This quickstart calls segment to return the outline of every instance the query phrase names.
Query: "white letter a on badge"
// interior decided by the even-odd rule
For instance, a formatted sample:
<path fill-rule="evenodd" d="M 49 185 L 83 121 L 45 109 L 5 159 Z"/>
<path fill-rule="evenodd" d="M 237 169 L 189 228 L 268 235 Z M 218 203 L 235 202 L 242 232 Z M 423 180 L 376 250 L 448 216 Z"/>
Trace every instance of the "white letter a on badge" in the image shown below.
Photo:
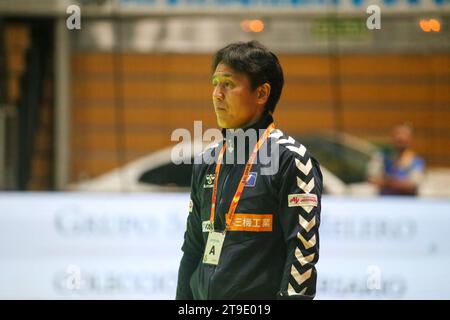
<path fill-rule="evenodd" d="M 221 252 L 224 241 L 225 236 L 225 232 L 210 232 L 209 234 L 204 253 L 203 263 L 218 265 Z"/>

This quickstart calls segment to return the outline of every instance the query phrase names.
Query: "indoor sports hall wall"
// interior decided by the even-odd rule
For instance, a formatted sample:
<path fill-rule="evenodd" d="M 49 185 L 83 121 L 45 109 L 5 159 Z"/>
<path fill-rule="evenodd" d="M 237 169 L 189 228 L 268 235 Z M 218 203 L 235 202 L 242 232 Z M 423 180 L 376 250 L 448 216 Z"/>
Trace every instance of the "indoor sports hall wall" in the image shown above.
<path fill-rule="evenodd" d="M 287 80 L 282 97 L 275 114 L 276 122 L 292 135 L 324 130 L 336 130 L 346 132 L 376 142 L 389 142 L 391 129 L 395 124 L 411 121 L 415 129 L 414 149 L 425 156 L 428 166 L 450 166 L 450 55 L 446 53 L 426 54 L 355 54 L 344 54 L 336 58 L 317 54 L 279 55 Z M 170 135 L 175 128 L 186 128 L 193 131 L 193 120 L 202 120 L 204 129 L 216 126 L 211 100 L 210 69 L 211 55 L 185 54 L 148 54 L 130 53 L 116 54 L 96 52 L 75 52 L 72 57 L 71 181 L 96 176 L 130 160 L 171 144 Z"/>
<path fill-rule="evenodd" d="M 326 41 L 306 39 L 304 48 L 296 52 L 280 54 L 286 77 L 284 92 L 275 115 L 277 123 L 291 134 L 301 134 L 321 130 L 335 130 L 347 132 L 374 142 L 388 142 L 392 126 L 409 120 L 415 128 L 414 149 L 425 157 L 428 167 L 450 166 L 450 55 L 439 35 L 417 35 L 417 41 L 407 38 L 405 32 L 411 26 L 409 22 L 394 29 L 395 24 L 387 27 L 392 29 L 394 42 L 367 39 L 351 43 L 342 53 L 327 51 Z M 70 53 L 70 182 L 75 182 L 98 175 L 139 157 L 171 144 L 170 135 L 174 129 L 182 127 L 193 130 L 193 120 L 202 120 L 205 128 L 216 126 L 211 100 L 210 72 L 211 54 L 166 52 L 158 47 L 139 50 L 128 45 L 127 50 L 117 51 L 110 47 L 101 49 L 93 40 L 86 41 L 91 35 L 73 32 L 73 49 Z M 47 76 L 40 116 L 36 118 L 37 132 L 33 138 L 35 146 L 31 155 L 32 167 L 28 190 L 52 189 L 54 169 L 54 125 L 53 76 L 50 69 Z M 5 44 L 7 67 L 8 103 L 14 106 L 21 92 L 20 80 L 23 75 L 27 52 L 32 34 L 30 25 L 14 22 L 5 27 Z M 103 40 L 109 38 L 102 28 L 98 33 Z M 89 25 L 85 25 L 84 32 L 92 29 Z M 419 45 L 413 51 L 415 41 Z M 297 36 L 291 32 L 288 37 Z M 345 41 L 338 45 L 344 47 Z"/>

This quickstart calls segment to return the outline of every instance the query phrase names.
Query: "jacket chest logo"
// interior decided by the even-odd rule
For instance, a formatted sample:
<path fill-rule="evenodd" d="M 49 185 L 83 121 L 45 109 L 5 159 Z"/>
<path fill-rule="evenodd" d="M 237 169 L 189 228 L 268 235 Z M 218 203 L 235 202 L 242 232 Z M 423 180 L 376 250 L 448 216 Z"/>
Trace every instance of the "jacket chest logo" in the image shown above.
<path fill-rule="evenodd" d="M 205 178 L 205 182 L 203 186 L 203 188 L 213 188 L 214 184 L 215 176 L 215 174 L 207 174 Z"/>
<path fill-rule="evenodd" d="M 257 172 L 250 172 L 246 182 L 245 187 L 254 187 L 256 183 L 257 176 Z"/>
<path fill-rule="evenodd" d="M 215 176 L 215 174 L 207 174 L 205 177 L 205 182 L 204 180 L 203 188 L 213 188 L 214 184 Z M 257 172 L 250 172 L 246 182 L 245 187 L 254 187 L 256 184 L 257 176 Z"/>
<path fill-rule="evenodd" d="M 264 214 L 242 213 L 236 213 L 234 216 L 230 226 L 229 225 L 228 231 L 236 231 L 259 232 L 271 232 L 273 227 L 273 214 Z M 228 218 L 228 214 L 226 214 L 226 218 Z"/>

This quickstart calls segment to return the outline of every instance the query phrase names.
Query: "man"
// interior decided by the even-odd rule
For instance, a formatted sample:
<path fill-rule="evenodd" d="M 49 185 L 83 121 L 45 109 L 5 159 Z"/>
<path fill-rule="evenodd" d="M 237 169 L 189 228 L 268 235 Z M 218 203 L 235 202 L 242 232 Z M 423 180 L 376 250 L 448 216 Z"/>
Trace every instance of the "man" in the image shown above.
<path fill-rule="evenodd" d="M 395 126 L 392 135 L 392 139 L 394 148 L 393 152 L 384 154 L 381 158 L 382 160 L 381 169 L 375 170 L 373 164 L 369 168 L 369 180 L 378 187 L 381 195 L 417 195 L 419 184 L 423 179 L 425 164 L 423 159 L 415 154 L 415 153 L 410 147 L 412 136 L 412 129 L 410 125 L 405 124 Z"/>
<path fill-rule="evenodd" d="M 230 44 L 216 53 L 212 66 L 213 102 L 218 124 L 222 129 L 224 140 L 203 153 L 203 163 L 194 165 L 192 178 L 190 211 L 182 249 L 184 253 L 179 269 L 176 299 L 267 299 L 286 298 L 311 299 L 315 296 L 317 276 L 315 266 L 319 257 L 319 240 L 318 229 L 320 222 L 322 175 L 318 163 L 301 144 L 274 127 L 272 115 L 280 97 L 284 81 L 282 69 L 276 56 L 256 41 Z M 265 171 L 263 149 L 269 153 L 272 167 Z M 253 141 L 246 141 L 253 131 L 257 137 Z"/>

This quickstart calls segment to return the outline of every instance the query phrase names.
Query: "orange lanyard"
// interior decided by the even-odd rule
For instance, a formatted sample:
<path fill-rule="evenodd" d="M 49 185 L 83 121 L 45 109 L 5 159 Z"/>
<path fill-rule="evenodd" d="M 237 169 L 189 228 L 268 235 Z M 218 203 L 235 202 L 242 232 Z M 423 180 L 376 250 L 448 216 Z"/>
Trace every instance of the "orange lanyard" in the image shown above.
<path fill-rule="evenodd" d="M 271 132 L 275 127 L 274 123 L 271 123 L 266 129 L 262 137 L 258 141 L 254 147 L 253 151 L 245 167 L 244 171 L 237 189 L 231 203 L 226 220 L 226 230 L 230 226 L 237 206 L 241 196 L 243 190 L 246 183 L 252 166 L 258 152 L 261 146 L 265 141 L 268 137 Z M 210 221 L 212 225 L 214 224 L 215 210 L 216 203 L 217 197 L 217 188 L 219 176 L 220 169 L 222 164 L 223 155 L 226 148 L 226 142 L 224 142 L 223 146 L 220 151 L 215 169 L 215 175 L 214 184 L 212 192 L 212 203 L 211 208 Z"/>

